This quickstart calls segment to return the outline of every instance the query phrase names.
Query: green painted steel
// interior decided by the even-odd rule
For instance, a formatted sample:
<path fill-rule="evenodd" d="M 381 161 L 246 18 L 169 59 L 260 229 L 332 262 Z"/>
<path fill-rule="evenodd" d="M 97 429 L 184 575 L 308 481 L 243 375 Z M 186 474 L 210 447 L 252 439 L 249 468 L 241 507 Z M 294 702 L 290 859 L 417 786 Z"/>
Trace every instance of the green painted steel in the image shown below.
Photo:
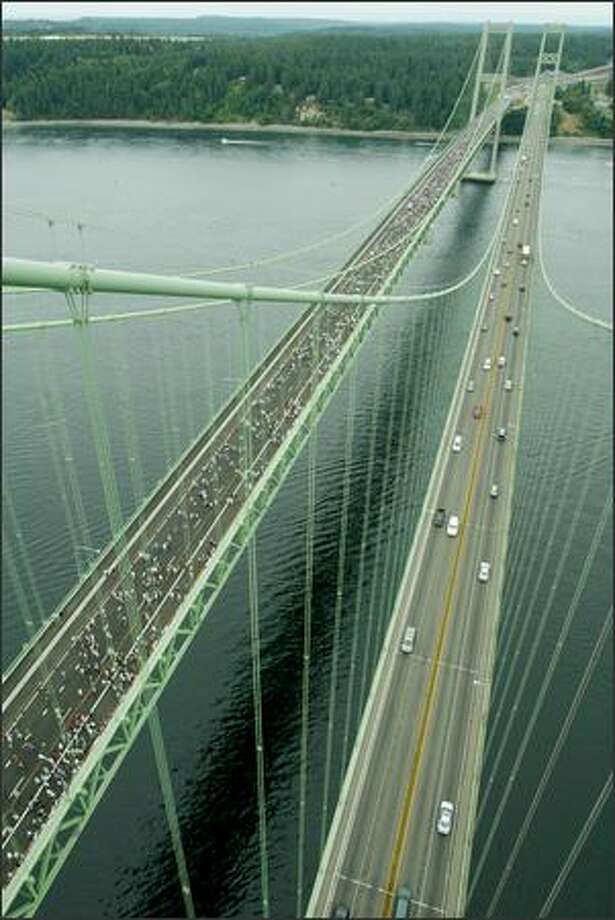
<path fill-rule="evenodd" d="M 3 893 L 3 911 L 8 916 L 31 916 L 38 907 L 131 746 L 199 627 L 231 573 L 260 520 L 270 505 L 313 429 L 378 316 L 379 306 L 393 298 L 322 294 L 317 292 L 316 299 L 323 303 L 362 303 L 366 309 L 337 357 L 318 385 L 256 487 L 250 491 L 244 506 L 212 558 L 209 571 L 198 580 L 164 633 L 155 651 L 144 663 L 139 676 L 122 701 L 70 784 L 68 793 L 58 804 L 53 818 L 41 832 Z M 99 290 L 98 282 L 105 277 L 110 285 L 127 285 L 126 273 L 97 271 L 92 274 L 80 267 L 38 264 L 35 283 L 80 291 Z M 488 123 L 476 137 L 454 174 L 380 289 L 387 292 L 417 247 L 454 188 L 459 177 L 482 143 L 490 128 Z M 259 298 L 279 301 L 289 293 L 292 300 L 314 299 L 314 294 L 238 285 L 216 285 L 219 297 L 229 298 L 229 287 L 235 288 L 235 300 L 247 302 Z M 12 259 L 2 261 L 12 273 L 11 283 L 33 283 L 30 273 L 33 264 Z M 263 362 L 217 416 L 221 418 L 228 405 L 246 398 L 249 388 L 262 372 Z M 134 526 L 151 496 L 124 527 L 114 513 L 118 535 L 124 540 L 130 528 Z M 169 293 L 147 286 L 161 280 L 153 276 L 140 276 L 142 293 Z M 190 292 L 184 287 L 181 294 L 204 297 L 203 282 L 179 280 L 182 284 L 195 285 Z M 109 504 L 115 513 L 116 499 L 112 483 L 103 479 Z M 175 471 L 198 442 L 198 437 L 176 464 Z M 302 325 L 313 317 L 313 309 L 306 312 Z M 119 287 L 124 291 L 135 292 L 135 287 Z M 81 327 L 86 313 L 84 308 L 81 312 Z M 106 445 L 101 443 L 101 453 L 106 454 Z M 32 648 L 31 643 L 20 659 Z"/>
<path fill-rule="evenodd" d="M 250 637 L 252 672 L 252 690 L 254 717 L 254 734 L 256 761 L 256 785 L 259 831 L 259 850 L 262 912 L 264 919 L 270 916 L 269 902 L 269 866 L 267 834 L 265 767 L 262 697 L 260 628 L 259 613 L 258 572 L 256 553 L 256 536 L 253 532 L 247 539 L 248 573 L 248 590 L 250 613 Z M 251 400 L 246 398 L 242 424 L 241 452 L 246 498 L 249 498 L 250 478 L 253 456 Z M 243 378 L 248 381 L 250 366 L 250 325 L 251 314 L 248 310 L 248 304 L 242 303 L 239 308 Z"/>
<path fill-rule="evenodd" d="M 496 98 L 502 99 L 504 95 L 508 81 L 513 28 L 511 23 L 499 25 L 487 22 L 483 27 L 483 31 L 481 36 L 479 62 L 476 75 L 469 121 L 470 123 L 476 116 L 479 104 L 481 86 L 486 83 L 490 87 L 485 107 L 492 103 Z M 493 123 L 493 135 L 489 167 L 485 172 L 477 172 L 469 173 L 462 178 L 467 181 L 493 183 L 496 179 L 496 166 L 500 135 L 501 123 L 503 111 Z M 497 68 L 495 73 L 484 73 L 485 56 L 489 42 L 489 34 L 505 33 L 505 38 Z"/>
<path fill-rule="evenodd" d="M 353 361 L 378 314 L 378 306 L 372 305 L 365 312 L 335 361 L 318 386 L 284 442 L 273 457 L 268 469 L 214 555 L 211 570 L 199 579 L 181 606 L 154 653 L 144 664 L 140 678 L 128 692 L 71 783 L 68 794 L 60 802 L 54 814 L 53 826 L 48 822 L 3 893 L 3 911 L 7 916 L 24 917 L 34 914 L 127 753 L 199 627 L 234 568 L 262 516 L 270 505 L 309 436 L 311 429 L 327 406 L 346 370 Z M 401 258 L 383 285 L 384 290 L 395 280 L 411 253 L 412 246 Z"/>
<path fill-rule="evenodd" d="M 328 824 L 329 801 L 331 778 L 331 764 L 333 749 L 339 652 L 339 643 L 345 582 L 346 553 L 348 524 L 348 514 L 350 505 L 352 454 L 354 443 L 354 432 L 357 380 L 357 365 L 355 362 L 350 375 L 348 407 L 346 413 L 346 431 L 344 461 L 344 476 L 342 506 L 340 518 L 340 541 L 338 551 L 337 580 L 332 649 L 327 728 L 323 797 L 321 811 L 320 853 L 324 848 Z"/>
<path fill-rule="evenodd" d="M 87 310 L 80 304 L 76 304 L 74 294 L 101 293 L 127 293 L 141 295 L 178 296 L 231 300 L 237 302 L 312 303 L 316 300 L 338 305 L 369 304 L 374 298 L 361 295 L 327 293 L 235 283 L 205 281 L 149 274 L 101 269 L 86 265 L 34 261 L 3 257 L 3 282 L 17 286 L 31 285 L 34 281 L 38 287 L 65 292 L 68 296 L 69 311 L 75 324 L 82 324 L 88 321 Z"/>
<path fill-rule="evenodd" d="M 305 539 L 305 576 L 303 644 L 300 749 L 299 787 L 299 822 L 298 820 L 296 911 L 298 917 L 303 916 L 303 898 L 305 843 L 307 811 L 308 741 L 312 618 L 314 575 L 314 546 L 316 493 L 317 425 L 313 424 L 308 439 L 307 502 Z M 312 363 L 313 373 L 316 378 L 320 363 L 321 329 L 324 305 L 320 304 L 314 327 L 312 342 Z"/>

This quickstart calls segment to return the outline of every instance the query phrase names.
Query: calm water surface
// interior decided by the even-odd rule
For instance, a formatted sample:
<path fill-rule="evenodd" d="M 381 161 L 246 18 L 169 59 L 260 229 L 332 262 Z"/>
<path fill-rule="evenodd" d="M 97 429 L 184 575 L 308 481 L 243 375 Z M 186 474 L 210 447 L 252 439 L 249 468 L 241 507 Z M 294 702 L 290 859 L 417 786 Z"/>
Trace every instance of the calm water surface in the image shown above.
<path fill-rule="evenodd" d="M 268 136 L 262 146 L 221 145 L 218 134 L 94 129 L 12 128 L 4 134 L 4 252 L 19 257 L 92 261 L 101 266 L 160 272 L 224 271 L 210 277 L 288 285 L 322 278 L 341 264 L 379 217 L 377 212 L 412 181 L 428 151 L 403 142 Z M 611 337 L 562 311 L 536 275 L 532 295 L 534 309 L 498 662 L 472 874 L 487 842 L 490 849 L 471 898 L 469 914 L 484 916 L 611 602 L 611 547 L 604 536 L 590 565 L 585 560 L 611 481 Z M 218 306 L 181 316 L 4 337 L 3 461 L 8 553 L 18 577 L 3 579 L 3 665 L 8 665 L 27 637 L 25 618 L 46 619 L 71 586 L 109 531 L 82 373 L 84 355 L 91 350 L 97 391 L 102 399 L 123 512 L 128 514 L 238 385 L 241 364 L 236 308 Z M 467 289 L 426 306 L 388 308 L 362 350 L 357 372 L 345 595 L 336 701 L 331 816 L 341 777 L 341 738 L 349 693 L 354 733 L 367 684 L 347 685 L 354 623 L 365 648 L 370 604 L 378 639 L 383 635 L 393 590 L 381 571 L 400 571 L 425 488 L 475 305 L 479 279 Z M 200 915 L 254 915 L 261 911 L 246 566 L 241 561 L 158 704 L 197 910 Z M 301 456 L 257 532 L 267 778 L 268 847 L 272 916 L 293 915 L 296 887 L 307 463 Z M 183 908 L 149 737 L 142 733 L 44 902 L 42 916 L 182 916 Z M 603 652 L 495 915 L 537 916 L 611 767 L 611 658 Z M 554 147 L 548 154 L 543 213 L 546 268 L 563 296 L 597 316 L 609 317 L 611 296 L 611 151 Z M 307 889 L 317 868 L 349 385 L 346 378 L 319 425 L 309 757 Z M 476 264 L 493 234 L 515 153 L 505 148 L 500 157 L 501 181 L 492 188 L 464 185 L 439 218 L 437 228 L 399 282 L 400 290 L 458 280 Z M 610 916 L 612 841 L 608 809 L 594 828 L 553 908 L 555 916 Z M 578 608 L 502 819 L 497 812 L 546 667 L 578 585 Z M 301 308 L 263 305 L 251 320 L 251 359 L 256 362 L 299 314 Z M 371 425 L 380 448 L 389 443 L 391 464 L 379 448 L 373 467 L 370 521 L 383 509 L 384 529 L 370 528 L 361 605 L 357 611 L 359 540 L 366 506 Z M 6 297 L 4 322 L 66 316 L 62 297 L 36 294 Z M 133 297 L 92 299 L 92 312 L 113 313 L 145 305 Z M 325 239 L 329 242 L 286 260 L 242 267 Z M 385 369 L 377 414 L 372 406 L 380 365 Z M 377 659 L 366 660 L 366 681 Z"/>

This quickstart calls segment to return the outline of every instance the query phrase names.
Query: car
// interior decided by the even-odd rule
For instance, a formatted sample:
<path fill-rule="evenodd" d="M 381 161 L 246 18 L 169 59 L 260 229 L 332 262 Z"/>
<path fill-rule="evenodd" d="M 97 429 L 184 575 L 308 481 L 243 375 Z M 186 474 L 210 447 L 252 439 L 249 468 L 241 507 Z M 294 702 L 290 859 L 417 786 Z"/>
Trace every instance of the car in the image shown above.
<path fill-rule="evenodd" d="M 528 261 L 527 258 L 523 257 L 520 262 L 521 266 L 522 266 L 526 267 L 528 265 Z"/>
<path fill-rule="evenodd" d="M 459 517 L 456 515 L 450 515 L 447 526 L 447 535 L 453 537 L 457 536 L 459 529 Z"/>
<path fill-rule="evenodd" d="M 474 392 L 475 387 L 475 383 L 473 379 L 468 380 L 467 388 L 467 392 L 470 393 Z"/>
<path fill-rule="evenodd" d="M 397 920 L 403 920 L 410 917 L 411 889 L 406 885 L 402 885 L 399 889 L 396 898 L 393 916 Z"/>
<path fill-rule="evenodd" d="M 513 387 L 513 384 L 511 379 L 506 379 L 504 385 L 504 390 L 507 391 L 511 391 Z"/>
<path fill-rule="evenodd" d="M 472 414 L 474 419 L 478 419 L 482 417 L 483 413 L 483 407 L 482 405 L 478 405 L 473 407 Z"/>
<path fill-rule="evenodd" d="M 346 918 L 350 918 L 350 911 L 349 907 L 343 904 L 340 904 L 335 907 L 333 914 L 331 916 L 334 918 L 338 918 L 338 920 L 346 920 Z"/>
<path fill-rule="evenodd" d="M 495 268 L 493 272 L 493 275 L 497 277 L 500 276 L 501 272 L 500 268 Z"/>
<path fill-rule="evenodd" d="M 441 507 L 436 509 L 434 516 L 433 522 L 435 527 L 439 528 L 443 527 L 446 521 L 446 512 L 444 508 Z"/>
<path fill-rule="evenodd" d="M 494 499 L 498 497 L 499 493 L 499 487 L 497 483 L 493 483 L 491 486 L 490 491 L 490 497 Z"/>
<path fill-rule="evenodd" d="M 440 803 L 436 827 L 439 834 L 447 836 L 450 834 L 452 826 L 452 820 L 454 812 L 454 804 L 448 801 L 444 800 Z"/>
<path fill-rule="evenodd" d="M 452 447 L 452 451 L 456 453 L 461 451 L 462 441 L 462 437 L 460 434 L 456 434 L 453 440 Z"/>
<path fill-rule="evenodd" d="M 521 293 L 525 293 L 526 291 L 526 286 L 524 285 L 520 285 L 519 288 L 519 290 Z"/>
<path fill-rule="evenodd" d="M 506 357 L 503 355 L 498 356 L 497 365 L 500 369 L 504 367 L 506 363 Z"/>
<path fill-rule="evenodd" d="M 488 330 L 488 326 L 485 322 L 481 327 L 481 331 L 483 332 L 487 332 Z"/>
<path fill-rule="evenodd" d="M 410 654 L 414 649 L 416 634 L 416 627 L 407 627 L 402 640 L 400 648 L 403 653 Z"/>
<path fill-rule="evenodd" d="M 491 301 L 491 302 L 495 300 L 495 295 L 492 291 L 489 295 L 489 301 Z"/>
<path fill-rule="evenodd" d="M 516 217 L 514 217 L 512 221 L 512 225 L 514 226 L 518 226 L 519 222 L 519 219 Z"/>
<path fill-rule="evenodd" d="M 514 326 L 512 330 L 512 335 L 516 337 L 517 336 L 518 336 L 520 331 L 518 326 Z"/>
<path fill-rule="evenodd" d="M 504 318 L 506 322 L 510 322 L 512 319 L 512 314 L 508 313 L 506 314 L 505 314 Z"/>
<path fill-rule="evenodd" d="M 504 427 L 498 427 L 496 430 L 496 435 L 497 439 L 501 441 L 505 441 L 507 436 L 506 428 Z"/>
<path fill-rule="evenodd" d="M 487 561 L 481 561 L 479 567 L 478 578 L 479 582 L 485 583 L 488 581 L 490 573 L 490 563 Z"/>
<path fill-rule="evenodd" d="M 492 365 L 492 361 L 491 358 L 487 357 L 484 361 L 483 366 L 483 370 L 487 371 L 491 369 Z"/>

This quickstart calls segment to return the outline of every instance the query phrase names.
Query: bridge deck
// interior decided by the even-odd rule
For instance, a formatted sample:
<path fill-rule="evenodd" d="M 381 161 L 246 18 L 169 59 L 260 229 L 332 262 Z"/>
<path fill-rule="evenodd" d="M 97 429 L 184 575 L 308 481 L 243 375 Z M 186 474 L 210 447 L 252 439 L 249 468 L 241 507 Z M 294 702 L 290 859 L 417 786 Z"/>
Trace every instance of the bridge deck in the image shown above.
<path fill-rule="evenodd" d="M 502 231 L 484 289 L 413 548 L 385 644 L 309 908 L 309 916 L 331 916 L 335 906 L 348 906 L 351 916 L 391 916 L 398 887 L 408 885 L 412 893 L 412 916 L 463 917 L 503 579 L 527 346 L 529 284 L 533 260 L 522 257 L 521 246 L 535 239 L 543 160 L 548 134 L 549 88 L 541 82 L 523 137 Z M 450 837 L 437 834 L 436 821 L 441 801 L 453 802 L 455 809 Z M 437 506 L 460 518 L 458 535 L 434 527 L 431 519 Z M 402 655 L 399 643 L 407 624 L 418 628 L 414 653 Z M 477 578 L 481 561 L 490 562 L 489 580 L 483 583 Z M 459 454 L 450 450 L 455 433 L 463 437 Z M 506 440 L 500 441 L 495 432 L 500 425 L 506 428 Z M 496 482 L 500 496 L 492 499 L 489 488 Z M 486 357 L 492 360 L 491 369 L 483 369 Z M 505 366 L 498 366 L 498 356 L 505 356 Z"/>
<path fill-rule="evenodd" d="M 341 350 L 364 320 L 363 309 L 313 307 L 307 310 L 255 371 L 242 391 L 231 400 L 206 432 L 195 442 L 35 640 L 3 680 L 3 711 L 5 751 L 3 798 L 3 889 L 13 880 L 6 908 L 32 865 L 34 844 L 53 824 L 70 788 L 72 796 L 95 745 L 109 742 L 106 730 L 143 667 L 159 655 L 162 639 L 181 622 L 179 616 L 196 584 L 203 584 L 220 562 L 218 550 L 239 520 L 249 494 L 270 471 L 272 461 L 308 405 L 320 382 L 329 374 Z M 404 196 L 348 262 L 342 275 L 328 289 L 340 292 L 377 293 L 397 265 L 410 252 L 439 210 L 506 103 L 494 105 L 457 136 Z M 244 474 L 242 423 L 250 411 L 252 454 L 248 478 Z"/>

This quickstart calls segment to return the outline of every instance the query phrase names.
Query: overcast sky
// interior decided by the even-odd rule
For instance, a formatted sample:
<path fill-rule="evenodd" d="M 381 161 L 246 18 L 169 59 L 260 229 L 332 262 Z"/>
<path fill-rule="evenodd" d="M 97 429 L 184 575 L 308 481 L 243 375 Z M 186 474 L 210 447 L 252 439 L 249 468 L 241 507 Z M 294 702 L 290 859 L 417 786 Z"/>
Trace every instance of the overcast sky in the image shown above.
<path fill-rule="evenodd" d="M 188 18 L 200 15 L 226 15 L 231 16 L 313 18 L 341 19 L 362 22 L 418 22 L 453 21 L 457 22 L 512 21 L 519 23 L 540 23 L 558 21 L 575 25 L 612 25 L 612 5 L 608 2 L 569 2 L 555 3 L 525 2 L 475 2 L 441 3 L 383 2 L 378 3 L 358 2 L 238 2 L 54 2 L 2 2 L 2 19 L 24 18 L 71 19 L 88 16 L 165 17 Z"/>

